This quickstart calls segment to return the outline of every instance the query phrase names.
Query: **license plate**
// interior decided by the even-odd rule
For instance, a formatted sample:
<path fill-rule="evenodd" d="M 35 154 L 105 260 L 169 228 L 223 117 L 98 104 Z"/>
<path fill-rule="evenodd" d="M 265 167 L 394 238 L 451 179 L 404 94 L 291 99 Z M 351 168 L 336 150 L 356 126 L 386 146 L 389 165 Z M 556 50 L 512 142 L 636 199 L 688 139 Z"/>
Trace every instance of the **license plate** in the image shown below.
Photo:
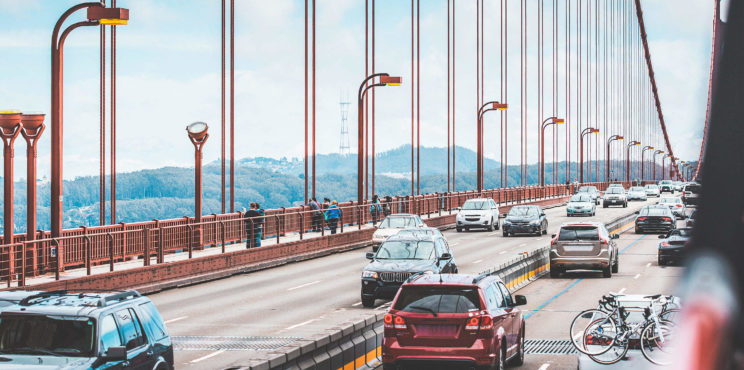
<path fill-rule="evenodd" d="M 593 245 L 569 245 L 564 247 L 565 252 L 584 252 L 591 251 L 595 248 L 594 247 Z"/>
<path fill-rule="evenodd" d="M 435 337 L 448 336 L 452 336 L 457 335 L 458 325 L 436 325 L 418 324 L 420 325 L 415 325 L 416 335 L 418 336 Z"/>

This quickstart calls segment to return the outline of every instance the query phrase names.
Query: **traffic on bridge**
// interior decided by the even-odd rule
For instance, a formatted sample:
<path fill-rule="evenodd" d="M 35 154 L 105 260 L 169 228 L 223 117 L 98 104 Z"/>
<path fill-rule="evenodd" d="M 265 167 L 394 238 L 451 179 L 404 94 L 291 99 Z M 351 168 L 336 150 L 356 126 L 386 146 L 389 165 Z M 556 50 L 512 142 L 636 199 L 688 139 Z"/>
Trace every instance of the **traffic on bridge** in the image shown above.
<path fill-rule="evenodd" d="M 744 113 L 744 1 L 540 0 L 337 1 L 291 0 L 273 2 L 104 0 L 97 2 L 0 2 L 0 44 L 10 57 L 0 61 L 0 135 L 4 143 L 3 240 L 0 244 L 0 369 L 539 369 L 741 369 L 744 350 L 744 275 L 740 233 L 743 221 L 744 135 L 737 122 Z M 15 142 L 20 134 L 26 143 L 26 176 L 15 175 Z"/>

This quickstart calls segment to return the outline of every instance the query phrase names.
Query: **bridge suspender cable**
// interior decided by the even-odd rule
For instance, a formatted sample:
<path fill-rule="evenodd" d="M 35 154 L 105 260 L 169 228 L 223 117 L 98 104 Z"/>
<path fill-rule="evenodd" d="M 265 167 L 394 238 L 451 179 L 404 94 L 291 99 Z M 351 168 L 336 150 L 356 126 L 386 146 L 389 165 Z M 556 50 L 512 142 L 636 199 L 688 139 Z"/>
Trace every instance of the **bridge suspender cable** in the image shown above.
<path fill-rule="evenodd" d="M 635 0 L 636 13 L 641 35 L 645 59 L 654 97 L 655 104 L 665 142 L 670 155 L 671 165 L 674 167 L 678 177 L 682 177 L 677 165 L 669 138 L 662 110 L 657 87 L 649 49 L 647 40 L 647 36 L 641 7 L 640 0 Z"/>
<path fill-rule="evenodd" d="M 710 71 L 706 113 L 706 117 L 701 145 L 698 161 L 693 179 L 698 178 L 702 164 L 704 155 L 708 131 L 710 119 L 711 98 L 713 87 L 714 75 L 717 73 L 715 68 L 717 64 L 719 45 L 720 40 L 718 31 L 719 29 L 719 22 L 720 2 L 719 0 L 715 0 L 716 3 L 714 12 L 712 46 L 711 50 Z"/>

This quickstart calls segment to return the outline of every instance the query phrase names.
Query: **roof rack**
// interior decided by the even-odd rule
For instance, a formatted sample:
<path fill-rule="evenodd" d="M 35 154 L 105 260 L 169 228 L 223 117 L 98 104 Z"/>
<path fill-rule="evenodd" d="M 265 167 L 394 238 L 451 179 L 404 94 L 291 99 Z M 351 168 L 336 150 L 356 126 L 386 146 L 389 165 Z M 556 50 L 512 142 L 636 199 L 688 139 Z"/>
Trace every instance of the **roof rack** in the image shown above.
<path fill-rule="evenodd" d="M 63 289 L 58 289 L 60 290 L 55 290 L 31 295 L 22 299 L 18 304 L 24 306 L 32 305 L 31 301 L 36 299 L 43 298 L 47 298 L 55 296 L 59 296 L 67 294 L 67 290 Z"/>
<path fill-rule="evenodd" d="M 491 274 L 487 273 L 482 273 L 473 279 L 472 283 L 475 284 L 482 280 L 483 279 L 489 276 L 491 276 Z"/>
<path fill-rule="evenodd" d="M 111 294 L 104 290 L 96 289 L 75 289 L 73 290 L 83 291 L 79 293 L 71 292 L 65 289 L 55 290 L 31 295 L 22 299 L 18 304 L 24 306 L 29 306 L 34 304 L 36 300 L 58 296 L 75 295 L 79 298 L 84 298 L 86 295 L 84 291 L 98 292 L 102 294 L 97 304 L 98 307 L 105 307 L 111 302 L 115 301 L 117 303 L 130 298 L 136 298 L 141 296 L 140 293 L 134 290 L 124 291 L 116 291 L 115 293 Z"/>
<path fill-rule="evenodd" d="M 120 292 L 102 297 L 99 301 L 98 304 L 99 307 L 106 307 L 109 302 L 118 303 L 125 300 L 132 298 L 136 298 L 141 297 L 140 293 L 135 290 L 126 291 Z"/>

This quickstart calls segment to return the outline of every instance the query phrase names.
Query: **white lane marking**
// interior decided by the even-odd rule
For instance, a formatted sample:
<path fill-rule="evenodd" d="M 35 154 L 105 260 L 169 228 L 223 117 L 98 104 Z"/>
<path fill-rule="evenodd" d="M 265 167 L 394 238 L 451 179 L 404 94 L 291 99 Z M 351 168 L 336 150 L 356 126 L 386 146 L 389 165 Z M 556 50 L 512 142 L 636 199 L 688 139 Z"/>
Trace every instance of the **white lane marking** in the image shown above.
<path fill-rule="evenodd" d="M 451 246 L 455 246 L 459 244 L 458 242 L 454 242 L 449 244 Z"/>
<path fill-rule="evenodd" d="M 296 328 L 302 326 L 306 325 L 315 321 L 319 319 L 312 319 L 301 323 L 293 325 L 289 327 L 285 328 L 285 330 L 291 330 Z"/>
<path fill-rule="evenodd" d="M 474 261 L 473 264 L 477 264 L 483 261 L 484 260 L 481 259 Z"/>
<path fill-rule="evenodd" d="M 507 251 L 502 251 L 498 254 L 505 254 L 506 252 Z"/>
<path fill-rule="evenodd" d="M 168 320 L 166 320 L 164 322 L 165 324 L 169 324 L 178 321 L 188 318 L 188 316 L 183 316 Z"/>
<path fill-rule="evenodd" d="M 550 365 L 551 364 L 545 363 L 538 369 L 541 370 L 547 370 Z"/>
<path fill-rule="evenodd" d="M 634 279 L 638 279 L 641 275 L 640 272 L 638 275 L 637 273 L 634 277 Z"/>
<path fill-rule="evenodd" d="M 220 354 L 226 351 L 227 350 L 219 350 L 214 352 L 199 358 L 192 360 L 191 363 L 197 363 L 207 359 L 211 358 Z"/>
<path fill-rule="evenodd" d="M 287 291 L 291 291 L 305 287 L 316 284 L 321 282 L 321 280 L 317 280 L 309 283 L 304 284 L 294 287 L 287 289 Z"/>
<path fill-rule="evenodd" d="M 623 288 L 617 293 L 619 294 L 623 294 L 626 290 L 625 286 L 624 288 Z"/>
<path fill-rule="evenodd" d="M 519 247 L 523 247 L 527 245 L 527 243 L 523 243 L 519 245 Z"/>
<path fill-rule="evenodd" d="M 361 305 L 362 303 L 363 302 L 358 302 L 351 305 L 355 307 Z"/>
<path fill-rule="evenodd" d="M 651 266 L 651 265 L 650 261 L 649 264 L 648 262 L 646 266 L 647 268 Z"/>

